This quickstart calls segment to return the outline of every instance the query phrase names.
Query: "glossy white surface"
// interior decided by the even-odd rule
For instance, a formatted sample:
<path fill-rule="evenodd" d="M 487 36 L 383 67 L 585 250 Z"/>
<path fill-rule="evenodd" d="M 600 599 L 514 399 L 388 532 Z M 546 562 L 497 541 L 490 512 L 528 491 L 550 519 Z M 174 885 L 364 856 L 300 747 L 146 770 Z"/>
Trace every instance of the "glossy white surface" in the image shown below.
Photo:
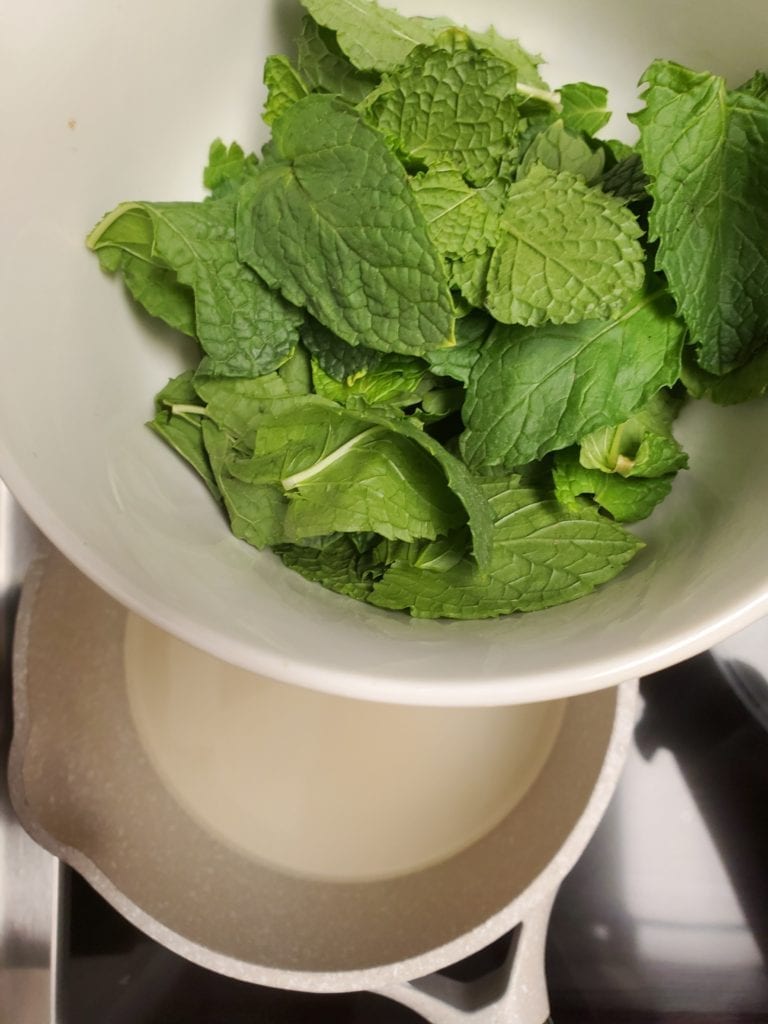
<path fill-rule="evenodd" d="M 413 622 L 325 592 L 283 569 L 269 553 L 259 554 L 234 540 L 197 482 L 144 427 L 155 391 L 193 356 L 189 347 L 136 313 L 117 282 L 104 278 L 82 240 L 102 214 L 122 200 L 197 198 L 209 141 L 218 135 L 253 147 L 267 138 L 260 123 L 262 62 L 294 29 L 298 8 L 294 3 L 226 1 L 211 7 L 174 0 L 104 5 L 93 0 L 41 1 L 33 5 L 0 6 L 0 91 L 6 155 L 0 174 L 3 202 L 0 264 L 0 472 L 36 523 L 78 566 L 123 603 L 193 644 L 268 677 L 381 701 L 467 705 L 539 700 L 599 687 L 661 667 L 709 646 L 768 611 L 768 576 L 762 526 L 768 498 L 768 462 L 756 456 L 768 443 L 768 421 L 761 404 L 726 411 L 700 407 L 687 412 L 680 431 L 692 463 L 661 512 L 642 528 L 649 545 L 623 577 L 590 598 L 551 611 L 489 623 Z M 481 28 L 490 21 L 550 57 L 546 74 L 554 85 L 585 78 L 611 85 L 614 109 L 636 108 L 635 82 L 651 58 L 663 55 L 728 75 L 735 85 L 765 60 L 768 8 L 762 0 L 734 4 L 649 2 L 641 6 L 605 2 L 509 4 L 498 1 L 472 5 L 471 22 Z M 405 13 L 468 15 L 459 0 L 402 0 Z M 627 134 L 620 117 L 609 132 Z"/>
<path fill-rule="evenodd" d="M 125 636 L 125 677 L 131 716 L 146 754 L 169 791 L 197 822 L 223 843 L 248 856 L 299 875 L 338 881 L 371 880 L 396 876 L 425 868 L 459 852 L 497 826 L 525 795 L 548 759 L 561 725 L 565 701 L 550 701 L 497 708 L 418 707 L 353 700 L 267 680 L 200 652 L 137 616 L 128 615 Z"/>

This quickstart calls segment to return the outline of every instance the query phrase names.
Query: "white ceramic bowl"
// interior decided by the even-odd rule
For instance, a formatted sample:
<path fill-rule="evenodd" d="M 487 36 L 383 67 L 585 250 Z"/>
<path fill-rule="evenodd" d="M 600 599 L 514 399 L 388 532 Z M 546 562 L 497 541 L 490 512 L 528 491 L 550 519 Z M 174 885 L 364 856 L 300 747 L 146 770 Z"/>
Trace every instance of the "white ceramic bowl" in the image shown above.
<path fill-rule="evenodd" d="M 155 391 L 191 357 L 190 348 L 137 314 L 118 283 L 102 275 L 82 239 L 103 213 L 124 199 L 197 199 L 209 142 L 217 135 L 253 147 L 263 142 L 261 68 L 266 54 L 283 48 L 298 20 L 298 5 L 277 0 L 224 0 L 212 6 L 173 0 L 105 4 L 99 0 L 43 0 L 25 5 L 4 0 L 0 9 L 0 72 L 5 155 L 0 176 L 4 206 L 0 274 L 0 473 L 37 524 L 80 568 L 118 599 L 164 628 L 218 656 L 275 678 L 375 700 L 475 705 L 543 699 L 604 686 L 660 667 L 701 650 L 768 611 L 768 562 L 762 528 L 768 493 L 768 419 L 761 403 L 721 411 L 705 404 L 687 410 L 679 430 L 692 461 L 659 513 L 642 528 L 649 545 L 622 577 L 582 601 L 544 612 L 483 623 L 421 622 L 363 606 L 304 582 L 267 553 L 259 553 L 234 540 L 199 484 L 144 427 Z M 471 22 L 481 28 L 491 22 L 549 58 L 545 74 L 554 85 L 583 78 L 610 86 L 616 117 L 610 133 L 628 135 L 622 112 L 638 108 L 636 80 L 653 57 L 662 56 L 721 73 L 736 85 L 764 62 L 768 25 L 766 0 L 629 4 L 546 0 L 536 4 L 486 0 L 471 6 Z M 400 0 L 402 12 L 468 18 L 461 0 Z"/>

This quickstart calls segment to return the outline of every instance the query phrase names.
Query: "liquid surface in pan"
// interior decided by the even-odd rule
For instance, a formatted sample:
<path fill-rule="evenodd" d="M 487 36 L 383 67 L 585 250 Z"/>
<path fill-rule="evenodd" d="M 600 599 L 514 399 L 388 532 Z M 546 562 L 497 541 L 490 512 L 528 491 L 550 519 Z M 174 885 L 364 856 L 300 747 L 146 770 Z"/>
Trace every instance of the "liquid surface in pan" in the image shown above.
<path fill-rule="evenodd" d="M 560 728 L 565 701 L 494 708 L 415 707 L 350 700 L 263 679 L 196 650 L 133 614 L 126 625 L 125 668 L 132 717 L 145 751 L 168 790 L 198 824 L 244 854 L 295 873 L 345 882 L 390 877 L 427 867 L 459 852 L 495 827 L 524 796 L 545 763 Z"/>

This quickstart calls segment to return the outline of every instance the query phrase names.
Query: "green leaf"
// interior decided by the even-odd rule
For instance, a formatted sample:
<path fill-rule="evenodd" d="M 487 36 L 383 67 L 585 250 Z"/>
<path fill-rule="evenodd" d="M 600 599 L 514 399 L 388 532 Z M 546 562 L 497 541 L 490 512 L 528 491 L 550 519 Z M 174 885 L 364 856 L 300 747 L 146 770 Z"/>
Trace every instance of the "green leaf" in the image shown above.
<path fill-rule="evenodd" d="M 556 454 L 553 475 L 556 497 L 566 507 L 576 513 L 584 508 L 583 496 L 588 495 L 617 522 L 638 522 L 648 517 L 659 502 L 666 498 L 671 490 L 674 474 L 654 479 L 628 479 L 618 475 L 584 467 L 579 461 L 578 452 L 570 449 Z"/>
<path fill-rule="evenodd" d="M 452 23 L 447 19 L 408 18 L 391 9 L 367 0 L 302 0 L 302 5 L 319 24 L 335 32 L 341 49 L 359 70 L 387 71 L 399 65 L 416 45 L 431 43 L 440 32 Z"/>
<path fill-rule="evenodd" d="M 202 436 L 217 486 L 229 517 L 231 530 L 236 537 L 259 549 L 274 545 L 284 540 L 284 520 L 287 508 L 287 502 L 280 488 L 269 484 L 255 483 L 246 483 L 232 476 L 230 469 L 232 451 L 229 436 L 211 420 L 205 418 L 202 423 Z"/>
<path fill-rule="evenodd" d="M 316 93 L 297 102 L 274 124 L 274 143 L 279 159 L 241 191 L 238 209 L 238 246 L 240 257 L 295 305 L 306 306 L 313 316 L 345 341 L 381 350 L 418 355 L 453 341 L 453 305 L 442 265 L 404 171 L 379 134 L 340 99 Z"/>
<path fill-rule="evenodd" d="M 334 32 L 319 25 L 309 16 L 305 16 L 302 21 L 301 33 L 297 42 L 299 72 L 315 91 L 322 91 L 341 96 L 354 104 L 362 102 L 371 90 L 379 84 L 380 76 L 374 73 L 362 72 L 355 68 L 339 47 Z"/>
<path fill-rule="evenodd" d="M 212 496 L 219 500 L 220 494 L 203 441 L 201 420 L 194 422 L 189 417 L 178 416 L 166 411 L 160 411 L 147 424 L 152 431 L 160 437 L 200 475 Z"/>
<path fill-rule="evenodd" d="M 252 451 L 256 431 L 262 420 L 278 411 L 289 408 L 309 392 L 311 381 L 306 355 L 299 350 L 296 354 L 276 372 L 256 378 L 218 378 L 195 375 L 193 381 L 198 400 L 203 404 L 200 412 L 228 433 L 234 446 L 247 451 Z"/>
<path fill-rule="evenodd" d="M 264 69 L 264 83 L 267 87 L 268 93 L 263 118 L 266 124 L 271 125 L 293 104 L 307 95 L 309 90 L 301 77 L 289 59 L 282 55 L 274 55 L 267 58 Z"/>
<path fill-rule="evenodd" d="M 564 85 L 559 91 L 562 110 L 562 117 L 565 124 L 571 130 L 593 136 L 611 119 L 611 112 L 607 109 L 608 93 L 605 88 L 581 82 Z"/>
<path fill-rule="evenodd" d="M 481 569 L 489 563 L 492 550 L 491 517 L 487 502 L 464 463 L 450 453 L 434 438 L 416 426 L 408 419 L 397 420 L 397 429 L 423 448 L 439 463 L 451 489 L 458 497 L 465 509 L 472 540 L 472 551 L 476 562 Z"/>
<path fill-rule="evenodd" d="M 404 416 L 392 417 L 372 409 L 361 411 L 343 408 L 317 396 L 310 396 L 291 406 L 285 414 L 277 411 L 271 420 L 260 421 L 252 460 L 238 463 L 231 470 L 245 481 L 282 481 L 289 491 L 300 481 L 327 471 L 338 463 L 341 469 L 348 469 L 349 444 L 353 450 L 365 441 L 367 453 L 375 448 L 375 441 L 392 433 L 418 447 L 438 471 L 432 482 L 440 480 L 440 503 L 446 507 L 454 507 L 444 491 L 449 490 L 463 506 L 462 522 L 468 522 L 471 533 L 474 556 L 481 565 L 490 559 L 490 512 L 466 467 L 437 441 Z M 369 527 L 384 536 L 390 536 L 386 531 Z M 315 529 L 308 536 L 329 532 Z M 344 476 L 339 477 L 339 486 L 344 487 Z M 392 469 L 396 476 L 397 471 L 393 462 Z"/>
<path fill-rule="evenodd" d="M 476 310 L 456 321 L 456 347 L 448 349 L 440 350 L 428 354 L 428 360 L 433 372 L 438 375 L 450 377 L 467 385 L 472 368 L 477 360 L 482 347 L 493 329 L 494 322 L 483 310 Z"/>
<path fill-rule="evenodd" d="M 636 153 L 631 153 L 618 161 L 601 176 L 600 185 L 604 191 L 628 202 L 634 202 L 646 198 L 649 181 L 648 177 L 645 173 L 640 155 Z"/>
<path fill-rule="evenodd" d="M 388 75 L 370 100 L 369 113 L 376 126 L 412 161 L 432 167 L 448 163 L 475 184 L 485 184 L 497 176 L 501 159 L 513 146 L 518 126 L 516 73 L 510 65 L 485 51 L 474 50 L 466 37 L 456 36 L 450 49 L 442 45 L 416 47 L 397 70 Z"/>
<path fill-rule="evenodd" d="M 420 416 L 422 422 L 432 424 L 449 416 L 453 413 L 460 412 L 465 396 L 464 387 L 437 387 L 425 393 L 421 401 L 421 409 L 416 411 L 416 415 Z"/>
<path fill-rule="evenodd" d="M 202 478 L 213 497 L 219 501 L 220 497 L 202 437 L 202 419 L 200 415 L 190 414 L 184 411 L 175 412 L 175 408 L 193 405 L 198 401 L 192 382 L 192 371 L 187 371 L 169 382 L 158 394 L 155 400 L 156 412 L 154 417 L 147 425 L 187 462 L 191 465 Z"/>
<path fill-rule="evenodd" d="M 380 354 L 380 360 L 376 366 L 351 379 L 339 382 L 325 372 L 319 364 L 313 364 L 314 391 L 323 397 L 343 405 L 362 403 L 369 406 L 390 406 L 396 408 L 416 405 L 434 382 L 434 378 L 425 362 L 415 357 L 392 354 Z"/>
<path fill-rule="evenodd" d="M 600 149 L 592 150 L 583 137 L 568 130 L 561 119 L 554 122 L 536 135 L 524 153 L 517 170 L 517 180 L 524 178 L 536 164 L 541 164 L 555 172 L 565 171 L 584 179 L 588 185 L 594 184 L 600 177 L 603 171 L 605 160 L 604 152 Z"/>
<path fill-rule="evenodd" d="M 463 29 L 478 48 L 488 50 L 496 57 L 505 61 L 515 68 L 517 74 L 518 82 L 534 88 L 519 90 L 526 96 L 535 95 L 536 90 L 547 90 L 547 85 L 538 72 L 538 67 L 542 62 L 542 57 L 537 54 L 532 54 L 523 48 L 518 40 L 502 37 L 493 26 L 486 31 L 478 32 L 468 29 Z M 544 100 L 551 102 L 555 98 L 547 96 Z"/>
<path fill-rule="evenodd" d="M 450 166 L 439 166 L 412 179 L 411 184 L 426 221 L 433 242 L 442 255 L 455 258 L 472 253 L 482 253 L 496 243 L 499 233 L 499 220 L 504 198 L 504 186 L 496 180 L 486 187 L 478 188 L 471 187 L 459 172 Z"/>
<path fill-rule="evenodd" d="M 467 531 L 461 528 L 448 536 L 430 542 L 420 541 L 407 544 L 400 542 L 393 543 L 386 541 L 378 545 L 372 554 L 378 557 L 380 569 L 378 573 L 380 579 L 385 569 L 394 562 L 406 562 L 413 567 L 438 572 L 445 572 L 457 566 L 465 557 L 468 549 Z"/>
<path fill-rule="evenodd" d="M 660 388 L 673 385 L 678 378 L 684 329 L 674 315 L 674 305 L 663 287 L 637 296 L 619 316 L 608 322 L 589 321 L 574 325 L 549 326 L 533 329 L 496 327 L 471 371 L 464 416 L 467 429 L 461 445 L 469 465 L 515 467 L 542 457 L 547 452 L 566 447 L 599 427 L 620 423 L 648 401 Z"/>
<path fill-rule="evenodd" d="M 651 479 L 663 477 L 688 467 L 688 456 L 677 441 L 673 437 L 660 435 L 649 431 L 642 438 L 633 456 L 619 461 L 617 472 L 625 478 L 640 479 Z"/>
<path fill-rule="evenodd" d="M 638 477 L 651 478 L 665 476 L 687 466 L 688 457 L 672 434 L 672 426 L 682 404 L 665 390 L 661 390 L 648 403 L 622 424 L 600 428 L 580 440 L 580 463 L 586 468 L 599 470 L 605 473 L 616 473 L 624 477 Z"/>
<path fill-rule="evenodd" d="M 178 405 L 192 405 L 196 403 L 198 397 L 194 385 L 194 370 L 188 370 L 171 379 L 167 383 L 155 397 L 155 411 L 169 410 Z"/>
<path fill-rule="evenodd" d="M 123 203 L 101 221 L 88 237 L 88 247 L 115 262 L 109 269 L 115 269 L 127 253 L 131 269 L 126 279 L 129 284 L 138 259 L 153 268 L 152 285 L 166 280 L 172 286 L 162 293 L 154 286 L 149 291 L 148 311 L 180 327 L 179 309 L 183 304 L 180 288 L 191 289 L 194 296 L 195 333 L 205 353 L 200 372 L 226 376 L 254 376 L 268 372 L 286 360 L 297 342 L 302 314 L 264 284 L 260 278 L 238 260 L 235 242 L 235 209 L 234 196 L 197 203 Z"/>
<path fill-rule="evenodd" d="M 179 281 L 175 271 L 139 256 L 128 250 L 115 247 L 98 249 L 97 254 L 103 270 L 112 273 L 121 272 L 126 289 L 147 313 L 162 320 L 171 327 L 190 337 L 196 336 L 195 299 L 193 290 Z"/>
<path fill-rule="evenodd" d="M 285 565 L 311 582 L 315 582 L 333 591 L 362 601 L 366 600 L 372 589 L 373 581 L 363 574 L 362 567 L 365 563 L 355 545 L 348 535 L 343 535 L 333 539 L 331 543 L 318 548 L 301 545 L 279 545 L 274 549 Z"/>
<path fill-rule="evenodd" d="M 607 165 L 610 166 L 636 154 L 635 150 L 632 146 L 621 140 L 612 139 L 600 140 L 600 144 L 606 153 L 607 157 Z"/>
<path fill-rule="evenodd" d="M 569 512 L 551 498 L 542 498 L 539 492 L 522 487 L 516 477 L 511 480 L 488 480 L 479 485 L 492 508 L 495 521 L 493 533 L 493 558 L 488 571 L 483 571 L 466 558 L 445 571 L 431 571 L 404 560 L 396 561 L 375 585 L 369 601 L 390 609 L 409 609 L 414 616 L 430 618 L 483 618 L 539 609 L 581 597 L 617 574 L 639 549 L 642 543 L 612 522 L 585 509 L 579 513 Z"/>
<path fill-rule="evenodd" d="M 367 0 L 302 0 L 303 5 L 318 23 L 336 32 L 339 46 L 357 68 L 365 70 L 389 71 L 401 64 L 415 46 L 432 44 L 445 29 L 452 27 L 452 22 L 445 18 L 433 18 L 405 17 L 392 9 Z M 492 28 L 483 33 L 466 32 L 479 46 L 487 49 L 516 68 L 520 80 L 531 86 L 545 88 L 537 70 L 541 57 L 529 53 L 515 40 L 504 39 Z"/>
<path fill-rule="evenodd" d="M 559 104 L 555 107 L 551 103 L 539 98 L 531 97 L 524 99 L 520 106 L 519 111 L 521 118 L 517 148 L 507 159 L 503 160 L 500 170 L 500 177 L 512 182 L 516 177 L 520 155 L 524 153 L 538 135 L 557 121 L 561 119 L 559 115 Z"/>
<path fill-rule="evenodd" d="M 204 187 L 210 191 L 214 199 L 236 192 L 242 183 L 248 176 L 258 173 L 258 160 L 255 154 L 247 154 L 237 142 L 233 142 L 227 147 L 221 139 L 217 139 L 210 145 L 208 161 L 203 176 Z"/>
<path fill-rule="evenodd" d="M 451 286 L 459 291 L 464 300 L 472 307 L 479 308 L 485 305 L 487 293 L 488 274 L 493 256 L 493 250 L 489 249 L 482 253 L 472 253 L 450 263 L 449 272 Z"/>
<path fill-rule="evenodd" d="M 566 323 L 615 317 L 642 284 L 644 254 L 638 240 L 642 232 L 633 214 L 621 202 L 597 189 L 588 188 L 584 181 L 567 172 L 555 172 L 536 164 L 524 179 L 511 187 L 501 221 L 503 234 L 491 260 L 486 281 L 486 307 L 496 319 L 504 323 L 541 324 L 545 322 Z"/>
<path fill-rule="evenodd" d="M 442 465 L 422 444 L 392 420 L 357 414 L 313 396 L 285 415 L 278 414 L 260 425 L 255 441 L 253 458 L 232 468 L 242 480 L 278 483 L 288 495 L 289 505 L 285 523 L 287 541 L 339 532 L 373 532 L 391 539 L 412 540 L 419 537 L 434 539 L 466 521 L 467 513 L 448 484 Z"/>
<path fill-rule="evenodd" d="M 738 91 L 747 93 L 758 99 L 764 100 L 768 99 L 768 76 L 765 72 L 758 70 L 750 79 L 739 87 Z"/>
<path fill-rule="evenodd" d="M 701 366 L 710 373 L 723 374 L 738 367 L 768 340 L 768 224 L 768 102 L 746 92 L 729 92 L 722 77 L 692 71 L 668 61 L 655 61 L 645 73 L 645 108 L 632 118 L 641 130 L 639 148 L 647 174 L 651 177 L 650 191 L 654 201 L 649 221 L 651 239 L 660 240 L 655 264 L 667 275 L 672 293 L 698 347 Z"/>
<path fill-rule="evenodd" d="M 685 346 L 681 376 L 682 381 L 689 394 L 698 399 L 705 399 L 720 405 L 730 405 L 762 398 L 768 391 L 768 346 L 762 348 L 744 364 L 738 368 L 723 375 L 710 374 L 697 364 L 692 348 Z"/>
<path fill-rule="evenodd" d="M 393 431 L 385 432 L 371 428 L 369 436 L 349 449 L 343 459 L 299 483 L 295 494 L 291 494 L 286 523 L 288 537 L 292 539 L 334 532 L 373 531 L 391 539 L 412 540 L 419 537 L 436 538 L 461 524 L 465 517 L 464 510 L 448 487 L 435 461 L 409 439 Z"/>
<path fill-rule="evenodd" d="M 384 354 L 361 345 L 353 346 L 338 337 L 312 317 L 308 317 L 302 329 L 302 340 L 314 359 L 323 371 L 336 381 L 343 382 L 350 381 L 378 366 Z"/>

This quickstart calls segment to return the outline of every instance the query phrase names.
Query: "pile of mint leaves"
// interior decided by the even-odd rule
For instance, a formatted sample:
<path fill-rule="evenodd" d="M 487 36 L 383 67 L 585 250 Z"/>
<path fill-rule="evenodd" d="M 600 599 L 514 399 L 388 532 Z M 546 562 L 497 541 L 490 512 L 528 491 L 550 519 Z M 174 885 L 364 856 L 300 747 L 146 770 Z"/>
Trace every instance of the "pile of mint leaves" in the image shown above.
<path fill-rule="evenodd" d="M 200 365 L 171 381 L 158 393 L 152 429 L 199 473 L 239 539 L 276 552 L 288 568 L 343 595 L 421 617 L 480 618 L 538 609 L 579 598 L 616 575 L 643 545 L 624 525 L 649 516 L 688 459 L 671 432 L 680 406 L 691 398 L 727 403 L 759 398 L 768 386 L 768 84 L 763 72 L 733 90 L 718 76 L 657 59 L 644 74 L 637 146 L 599 138 L 610 116 L 605 89 L 581 82 L 552 91 L 538 73 L 541 59 L 496 32 L 461 29 L 442 19 L 407 18 L 367 0 L 303 0 L 305 12 L 295 58 L 270 56 L 263 73 L 269 96 L 262 116 L 273 134 L 258 156 L 218 140 L 210 148 L 202 202 L 123 202 L 87 238 L 105 270 L 121 273 L 131 294 L 149 313 L 200 342 Z"/>

